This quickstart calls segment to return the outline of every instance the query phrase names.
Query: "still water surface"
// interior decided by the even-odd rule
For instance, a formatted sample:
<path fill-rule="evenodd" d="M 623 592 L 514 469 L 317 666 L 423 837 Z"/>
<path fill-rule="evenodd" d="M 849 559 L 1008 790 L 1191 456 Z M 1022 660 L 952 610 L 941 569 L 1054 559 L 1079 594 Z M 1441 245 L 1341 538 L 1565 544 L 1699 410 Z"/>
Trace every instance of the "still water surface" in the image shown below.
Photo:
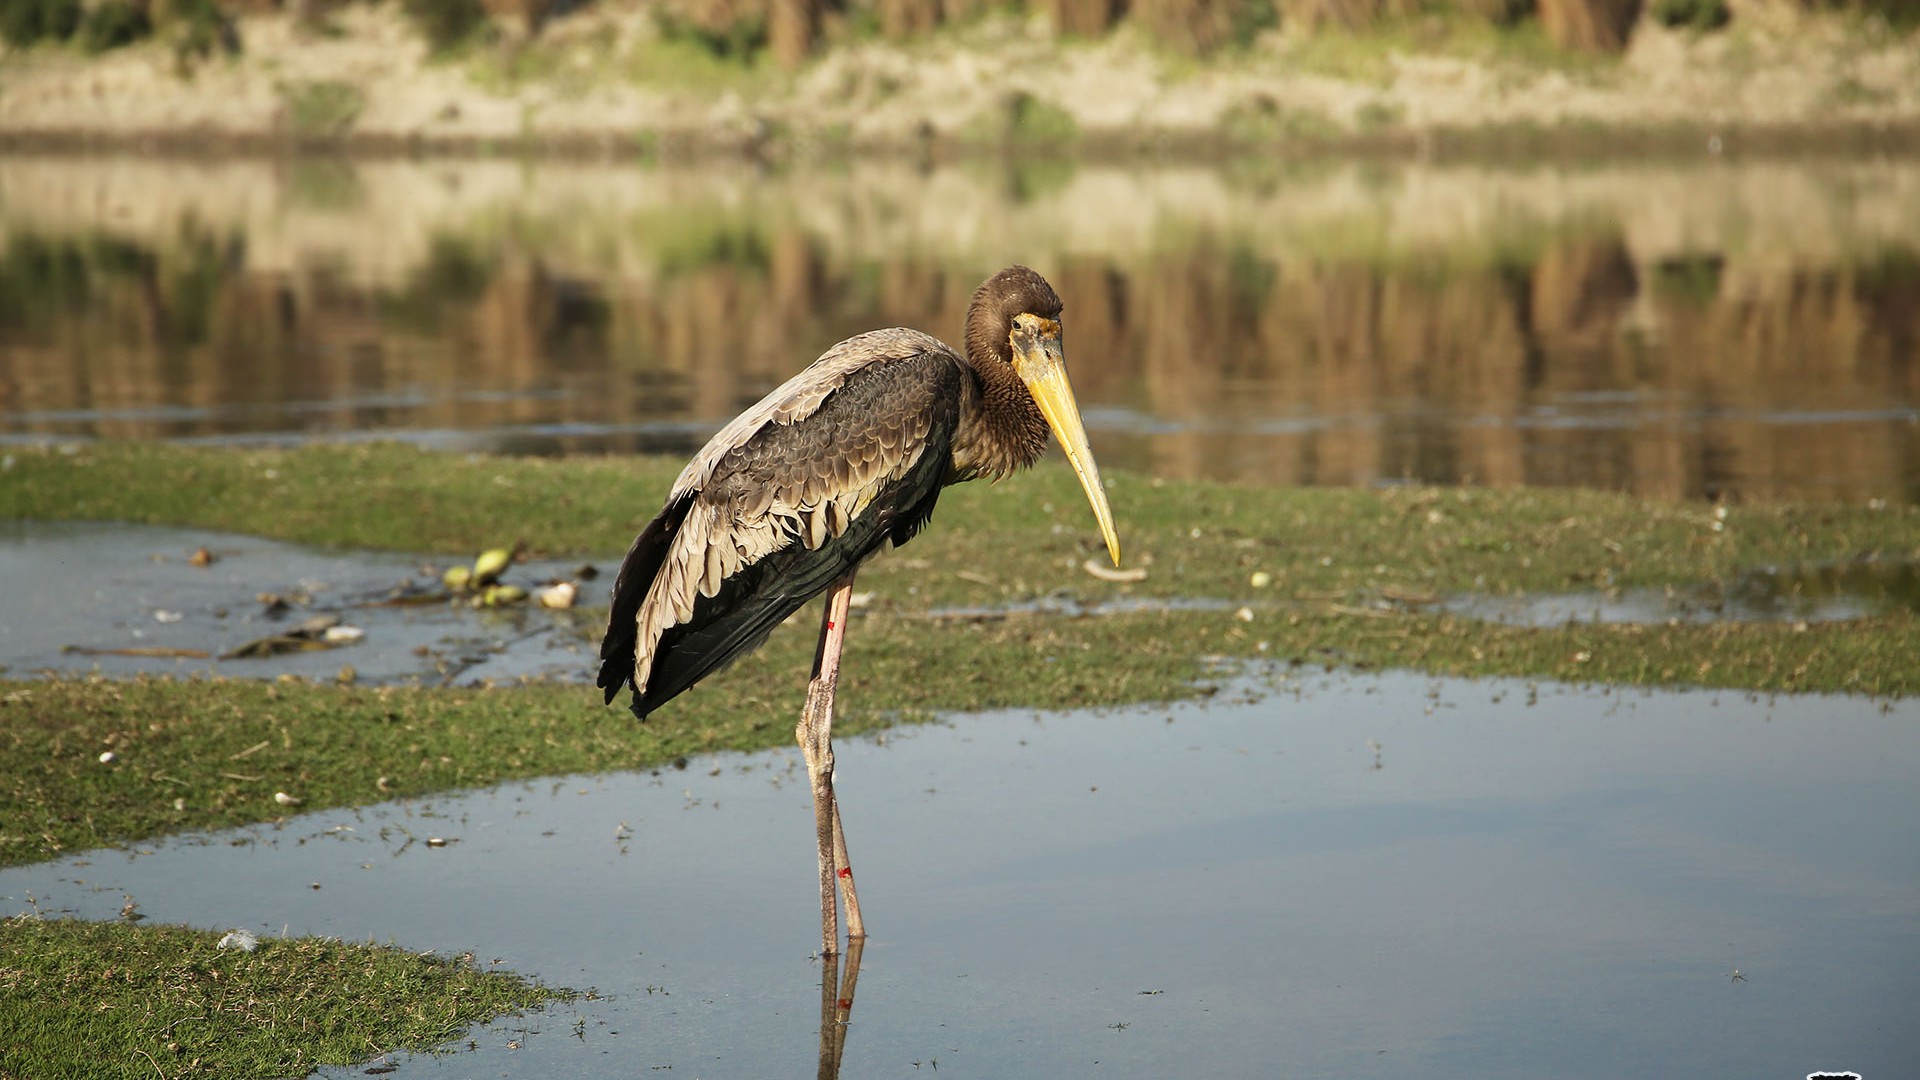
<path fill-rule="evenodd" d="M 871 928 L 846 1037 L 843 1077 L 947 1077 L 1524 1077 L 1908 1075 L 1920 1054 L 1911 1014 L 1920 980 L 1920 705 L 1836 698 L 1757 699 L 1725 692 L 1622 693 L 1513 682 L 1270 674 L 1232 680 L 1207 704 L 1059 714 L 997 713 L 841 745 L 840 788 Z M 683 771 L 566 778 L 345 812 L 0 871 L 0 906 L 113 918 L 129 895 L 154 919 L 267 933 L 326 934 L 460 953 L 604 996 L 474 1030 L 474 1052 L 397 1061 L 402 1077 L 765 1077 L 815 1075 L 821 998 L 809 798 L 796 752 L 694 758 Z"/>
<path fill-rule="evenodd" d="M 956 338 L 969 290 L 992 269 L 1019 260 L 1047 272 L 1066 298 L 1070 363 L 1102 461 L 1161 475 L 1300 485 L 1420 481 L 1593 486 L 1663 497 L 1920 498 L 1920 165 L 1906 160 L 1628 163 L 1573 167 L 1321 162 L 1200 167 L 862 163 L 770 173 L 748 166 L 662 167 L 575 162 L 302 160 L 213 162 L 0 157 L 0 440 L 103 437 L 282 440 L 382 437 L 513 452 L 686 451 L 834 341 L 871 326 L 908 324 Z"/>
<path fill-rule="evenodd" d="M 0 521 L 0 581 L 5 581 L 9 610 L 32 615 L 0 620 L 0 674 L 19 677 L 30 674 L 262 678 L 289 676 L 325 681 L 344 675 L 361 683 L 473 684 L 530 678 L 583 680 L 595 667 L 586 629 L 603 625 L 605 585 L 582 584 L 583 610 L 548 610 L 529 603 L 484 610 L 446 595 L 439 575 L 453 560 L 388 553 L 327 550 L 202 530 L 116 524 Z M 364 637 L 335 648 L 239 656 L 251 642 L 289 633 L 313 617 L 330 617 Z M 502 580 L 526 588 L 579 577 L 580 562 L 543 560 L 514 564 Z M 214 557 L 210 566 L 194 566 L 188 561 L 198 548 Z"/>

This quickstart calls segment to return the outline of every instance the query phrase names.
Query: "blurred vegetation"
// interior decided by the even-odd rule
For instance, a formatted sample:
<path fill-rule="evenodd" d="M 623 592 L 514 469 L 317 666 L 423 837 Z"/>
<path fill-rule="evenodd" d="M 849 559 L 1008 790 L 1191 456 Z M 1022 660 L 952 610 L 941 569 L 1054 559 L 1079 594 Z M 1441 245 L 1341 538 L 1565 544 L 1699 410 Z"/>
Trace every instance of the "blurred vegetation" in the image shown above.
<path fill-rule="evenodd" d="M 325 139 L 338 136 L 349 130 L 365 105 L 364 93 L 356 86 L 345 82 L 327 81 L 283 83 L 280 92 L 289 124 L 295 136 L 304 139 Z"/>
<path fill-rule="evenodd" d="M 1711 33 L 1737 23 L 1745 11 L 1728 0 L 1018 0 L 996 5 L 979 0 L 620 0 L 646 9 L 663 41 L 726 63 L 748 63 L 764 55 L 791 67 L 825 44 L 879 38 L 902 40 L 975 21 L 992 12 L 1041 15 L 1063 38 L 1098 38 L 1125 24 L 1135 26 L 1157 46 L 1178 54 L 1204 56 L 1247 47 L 1263 34 L 1279 29 L 1295 40 L 1384 36 L 1422 49 L 1490 31 L 1543 39 L 1557 55 L 1622 52 L 1640 22 Z M 17 47 L 69 41 L 88 52 L 105 51 L 165 33 L 181 66 L 239 48 L 236 15 L 284 6 L 310 27 L 325 31 L 336 0 L 7 0 L 0 7 L 0 38 Z M 556 17 L 616 0 L 373 0 L 396 3 L 437 55 L 503 39 L 515 44 L 535 36 Z M 1774 0 L 1774 6 L 1869 20 L 1876 26 L 1904 32 L 1920 26 L 1920 4 L 1905 0 Z"/>
<path fill-rule="evenodd" d="M 767 48 L 769 31 L 766 5 L 755 3 L 708 2 L 704 3 L 662 3 L 655 12 L 655 20 L 663 38 L 669 42 L 690 44 L 716 58 L 727 60 L 744 60 Z"/>
<path fill-rule="evenodd" d="M 1920 5 L 1911 0 L 1796 0 L 1797 6 L 1807 9 L 1842 13 L 1861 18 L 1880 20 L 1889 27 L 1904 30 L 1920 27 Z"/>
<path fill-rule="evenodd" d="M 403 11 L 435 52 L 442 53 L 450 51 L 470 42 L 484 38 L 491 26 L 486 9 L 480 0 L 400 0 Z"/>
<path fill-rule="evenodd" d="M 44 39 L 63 41 L 72 36 L 79 26 L 82 10 L 79 0 L 8 0 L 0 6 L 0 38 L 17 47 L 28 47 Z"/>
<path fill-rule="evenodd" d="M 1624 49 L 1642 16 L 1665 26 L 1715 31 L 1732 23 L 1735 13 L 1726 0 L 1191 0 L 1038 0 L 1023 4 L 1016 2 L 1010 10 L 1043 14 L 1058 35 L 1077 38 L 1098 38 L 1124 23 L 1137 26 L 1155 43 L 1174 52 L 1200 56 L 1248 46 L 1260 35 L 1278 27 L 1299 36 L 1410 34 L 1430 40 L 1481 28 L 1535 30 L 1561 52 L 1616 53 Z M 696 40 L 718 56 L 744 56 L 768 48 L 782 19 L 799 23 L 809 49 L 819 42 L 876 35 L 898 40 L 977 18 L 988 5 L 958 0 L 663 0 L 664 13 L 656 16 L 671 37 Z M 1779 0 L 1808 10 L 1850 12 L 1905 28 L 1920 23 L 1920 5 L 1903 0 Z"/>
<path fill-rule="evenodd" d="M 1713 30 L 1727 25 L 1731 20 L 1732 14 L 1725 0 L 1653 0 L 1648 14 L 1657 22 L 1668 27 L 1690 27 L 1697 30 Z"/>
<path fill-rule="evenodd" d="M 0 3 L 0 39 L 19 48 L 45 43 L 69 43 L 90 56 L 131 45 L 159 35 L 171 46 L 177 72 L 188 74 L 197 63 L 217 55 L 232 55 L 241 49 L 235 21 L 216 0 L 103 0 L 90 4 L 77 0 L 5 0 Z"/>
<path fill-rule="evenodd" d="M 1071 143 L 1077 136 L 1077 126 L 1071 115 L 1057 105 L 1022 91 L 1008 95 L 997 109 L 989 110 L 974 120 L 965 133 L 970 141 L 1025 149 L 1063 146 Z"/>
<path fill-rule="evenodd" d="M 145 11 L 126 0 L 107 0 L 86 14 L 78 29 L 75 40 L 84 52 L 94 54 L 129 45 L 145 38 L 152 32 L 152 25 Z"/>

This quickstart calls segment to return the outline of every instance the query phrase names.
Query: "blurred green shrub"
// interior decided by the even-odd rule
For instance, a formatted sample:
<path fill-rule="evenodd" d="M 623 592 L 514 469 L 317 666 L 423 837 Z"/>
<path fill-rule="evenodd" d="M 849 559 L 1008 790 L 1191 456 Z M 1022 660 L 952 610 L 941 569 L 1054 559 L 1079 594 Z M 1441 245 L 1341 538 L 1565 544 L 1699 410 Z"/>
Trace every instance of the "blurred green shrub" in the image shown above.
<path fill-rule="evenodd" d="M 482 35 L 489 26 L 487 11 L 480 0 L 402 0 L 403 11 L 429 43 L 430 48 L 438 54 L 450 51 Z"/>
<path fill-rule="evenodd" d="M 134 43 L 151 35 L 152 26 L 146 11 L 125 0 L 106 0 L 85 14 L 80 23 L 75 40 L 86 53 L 95 54 Z"/>
<path fill-rule="evenodd" d="M 654 19 L 663 39 L 692 45 L 717 59 L 735 61 L 747 59 L 767 47 L 769 40 L 769 4 L 758 0 L 682 0 L 658 5 L 654 11 Z"/>
<path fill-rule="evenodd" d="M 291 130 L 298 137 L 304 139 L 330 139 L 346 134 L 358 118 L 365 105 L 365 96 L 359 88 L 347 83 L 331 81 L 314 81 L 283 84 L 279 89 Z"/>
<path fill-rule="evenodd" d="M 41 40 L 64 41 L 73 35 L 81 20 L 82 10 L 79 0 L 0 0 L 0 37 L 13 46 L 26 48 Z"/>
<path fill-rule="evenodd" d="M 221 11 L 215 0 L 167 0 L 163 20 L 167 27 L 167 36 L 171 40 L 177 68 L 188 71 L 196 61 L 208 58 L 216 53 L 233 54 L 239 52 L 240 43 L 235 22 Z"/>
<path fill-rule="evenodd" d="M 1701 31 L 1722 28 L 1732 19 L 1726 0 L 1653 0 L 1647 12 L 1655 22 L 1670 28 L 1686 27 Z"/>

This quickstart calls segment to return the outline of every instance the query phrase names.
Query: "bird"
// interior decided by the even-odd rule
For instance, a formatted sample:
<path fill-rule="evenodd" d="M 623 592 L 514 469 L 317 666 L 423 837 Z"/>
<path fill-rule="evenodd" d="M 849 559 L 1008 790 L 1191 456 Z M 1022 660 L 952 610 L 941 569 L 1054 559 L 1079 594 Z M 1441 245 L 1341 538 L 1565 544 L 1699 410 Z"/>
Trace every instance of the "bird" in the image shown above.
<path fill-rule="evenodd" d="M 843 340 L 719 430 L 679 474 L 658 514 L 637 534 L 616 576 L 597 680 L 609 706 L 622 690 L 631 690 L 630 709 L 640 719 L 762 643 L 774 628 L 823 591 L 828 594 L 807 697 L 796 731 L 813 792 L 820 877 L 823 954 L 835 954 L 839 933 L 836 886 L 844 906 L 849 943 L 866 937 L 833 786 L 832 713 L 854 577 L 859 565 L 885 547 L 905 544 L 927 525 L 943 488 L 977 478 L 999 479 L 1036 462 L 1053 434 L 1078 478 L 1115 567 L 1122 561 L 1114 520 L 1065 369 L 1061 298 L 1039 272 L 1015 264 L 988 277 L 972 294 L 964 325 L 964 354 L 927 333 L 900 327 L 870 331 Z"/>

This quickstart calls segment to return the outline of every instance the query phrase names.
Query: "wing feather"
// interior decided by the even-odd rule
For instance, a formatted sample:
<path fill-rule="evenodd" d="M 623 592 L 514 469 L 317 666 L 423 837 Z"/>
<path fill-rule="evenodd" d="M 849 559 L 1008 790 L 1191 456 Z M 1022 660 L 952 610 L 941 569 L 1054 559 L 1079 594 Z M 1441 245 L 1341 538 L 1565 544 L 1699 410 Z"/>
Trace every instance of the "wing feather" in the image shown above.
<path fill-rule="evenodd" d="M 669 498 L 706 487 L 726 457 L 746 445 L 770 424 L 784 426 L 799 423 L 813 415 L 850 377 L 872 366 L 920 356 L 942 354 L 960 361 L 951 348 L 931 335 L 905 328 L 890 328 L 856 335 L 833 346 L 807 367 L 724 426 L 689 464 L 676 481 Z"/>
<path fill-rule="evenodd" d="M 923 525 L 952 469 L 951 441 L 972 382 L 962 360 L 938 340 L 911 330 L 891 330 L 862 335 L 840 344 L 722 430 L 682 473 L 667 501 L 679 521 L 656 530 L 668 512 L 642 533 L 654 562 L 643 601 L 628 609 L 617 602 L 630 571 L 623 565 L 613 618 L 604 650 L 601 683 L 611 695 L 623 681 L 635 689 L 633 710 L 641 716 L 758 644 L 786 617 L 889 541 L 903 542 Z M 626 651 L 630 667 L 607 658 L 607 650 Z M 646 570 L 631 551 L 627 561 L 637 575 Z"/>

